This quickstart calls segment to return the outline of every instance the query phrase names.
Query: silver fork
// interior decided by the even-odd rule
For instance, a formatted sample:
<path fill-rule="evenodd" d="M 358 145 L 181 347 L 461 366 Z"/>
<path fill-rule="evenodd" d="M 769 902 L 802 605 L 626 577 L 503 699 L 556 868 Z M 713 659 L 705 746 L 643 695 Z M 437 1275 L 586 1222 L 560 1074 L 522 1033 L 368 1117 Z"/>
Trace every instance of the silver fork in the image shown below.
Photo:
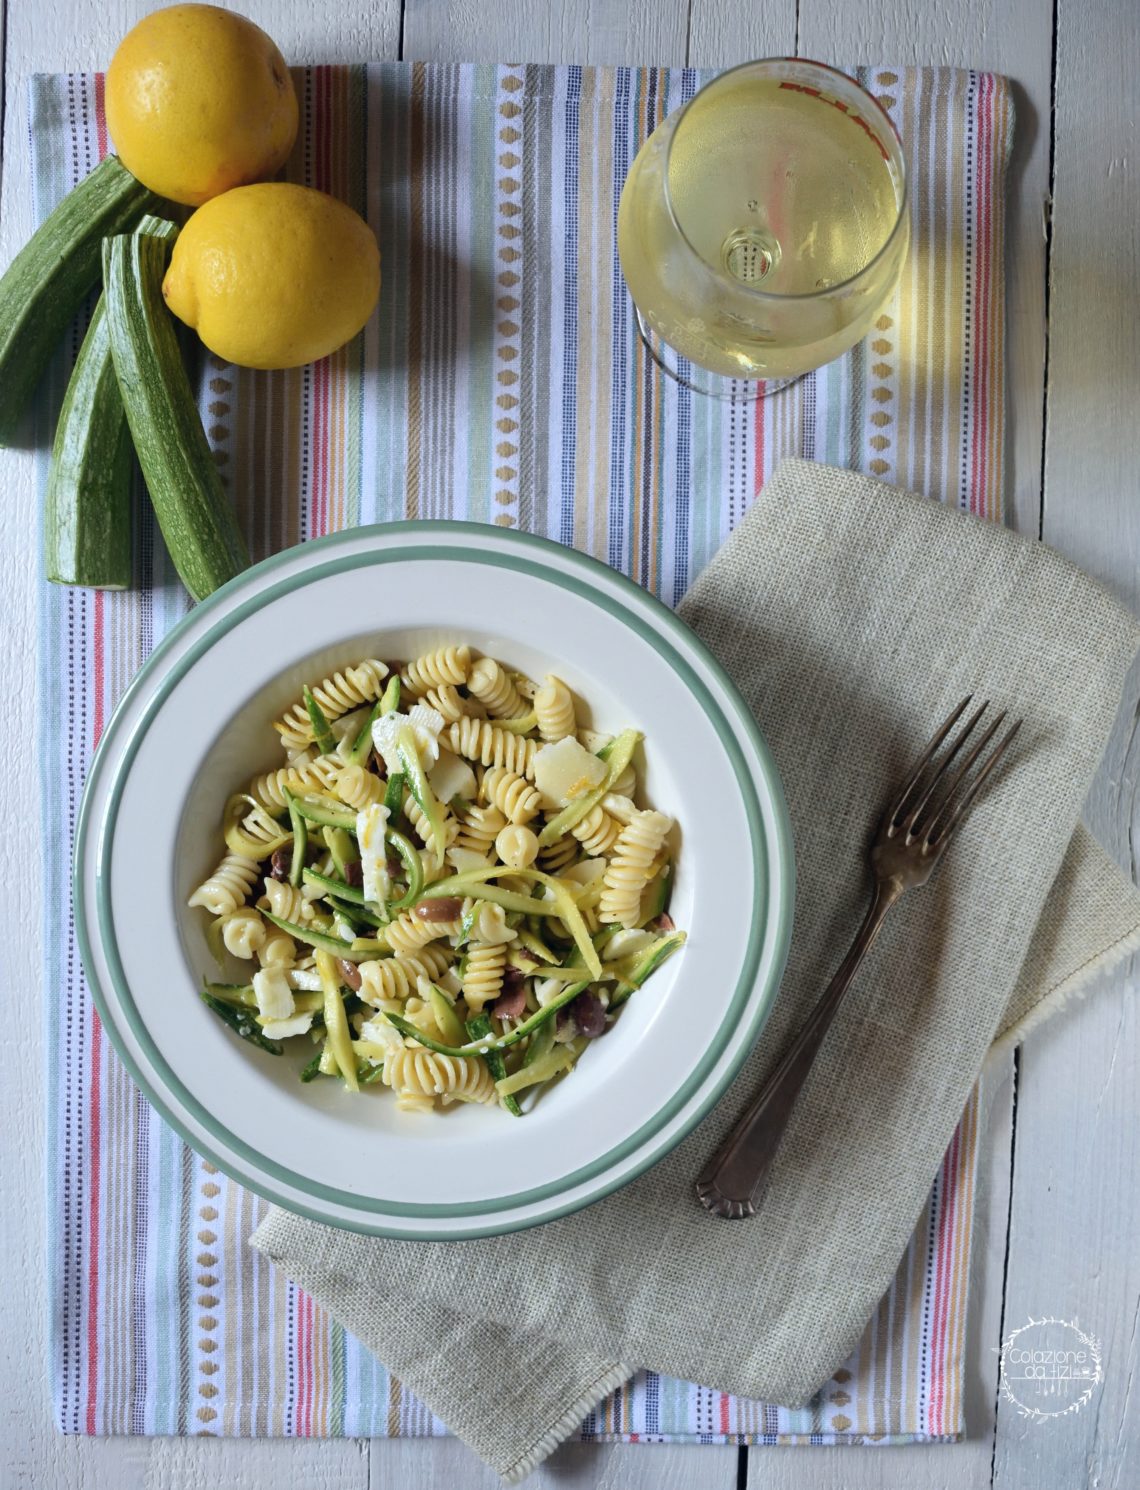
<path fill-rule="evenodd" d="M 882 820 L 869 855 L 875 882 L 870 906 L 851 947 L 816 1006 L 747 1110 L 696 1180 L 696 1192 L 704 1207 L 719 1216 L 734 1219 L 753 1215 L 795 1103 L 832 1020 L 864 956 L 877 937 L 888 911 L 907 890 L 927 882 L 960 822 L 1020 728 L 1021 719 L 1014 722 L 973 775 L 969 775 L 1006 719 L 1006 711 L 999 712 L 951 774 L 950 768 L 988 708 L 988 701 L 981 703 L 938 760 L 937 755 L 973 698 L 969 695 L 959 703 L 932 738 L 895 801 Z"/>

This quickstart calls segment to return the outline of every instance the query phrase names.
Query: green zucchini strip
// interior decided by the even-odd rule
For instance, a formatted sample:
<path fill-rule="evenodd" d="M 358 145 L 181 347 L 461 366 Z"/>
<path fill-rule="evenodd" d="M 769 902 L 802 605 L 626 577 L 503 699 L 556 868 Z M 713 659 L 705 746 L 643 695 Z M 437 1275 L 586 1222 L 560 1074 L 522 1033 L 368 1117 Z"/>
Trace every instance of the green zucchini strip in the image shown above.
<path fill-rule="evenodd" d="M 302 699 L 310 720 L 318 753 L 323 755 L 336 753 L 337 742 L 324 713 L 307 684 L 302 688 Z"/>
<path fill-rule="evenodd" d="M 589 986 L 589 979 L 565 989 L 527 1020 L 506 1034 L 488 1041 L 480 1040 L 461 1046 L 448 1046 L 435 1040 L 401 1017 L 385 1011 L 385 1018 L 403 1035 L 441 1054 L 452 1056 L 484 1055 L 489 1051 L 501 1051 L 520 1042 L 554 1016 L 558 1009 L 569 1003 Z"/>
<path fill-rule="evenodd" d="M 358 1091 L 357 1064 L 340 990 L 340 980 L 331 956 L 325 951 L 318 951 L 315 959 L 324 994 L 324 1020 L 330 1048 L 339 1067 L 346 1086 L 353 1091 Z"/>
<path fill-rule="evenodd" d="M 278 917 L 267 911 L 262 911 L 263 918 L 299 941 L 316 949 L 325 951 L 334 956 L 355 962 L 371 960 L 378 955 L 376 951 L 359 948 L 323 931 Z"/>
<path fill-rule="evenodd" d="M 348 752 L 347 763 L 352 764 L 363 765 L 367 760 L 372 747 L 372 725 L 381 715 L 383 696 L 375 701 L 359 730 Z"/>
<path fill-rule="evenodd" d="M 466 1022 L 466 1034 L 473 1039 L 487 1038 L 493 1034 L 490 1018 L 484 1011 Z M 505 1078 L 507 1074 L 505 1064 L 499 1050 L 487 1051 L 483 1058 L 493 1079 L 496 1083 Z M 508 1094 L 502 1097 L 502 1105 L 508 1112 L 517 1117 L 522 1117 L 522 1109 L 513 1095 Z"/>
<path fill-rule="evenodd" d="M 204 1003 L 243 1040 L 271 1055 L 280 1056 L 284 1051 L 281 1043 L 267 1038 L 259 1028 L 254 1017 L 243 1007 L 237 1007 L 216 997 L 204 990 L 199 994 Z"/>
<path fill-rule="evenodd" d="M 302 882 L 308 835 L 306 822 L 297 805 L 296 799 L 286 791 L 288 811 L 293 843 L 290 866 L 289 883 L 298 888 Z"/>
<path fill-rule="evenodd" d="M 562 880 L 533 869 L 512 870 L 501 864 L 484 869 L 467 871 L 433 883 L 420 898 L 425 899 L 464 894 L 479 894 L 511 909 L 554 915 L 564 923 L 581 953 L 584 965 L 595 977 L 599 976 L 601 964 L 577 905 Z M 554 900 L 535 901 L 495 887 L 479 890 L 473 887 L 485 885 L 488 879 L 506 875 L 545 885 L 552 894 Z M 510 895 L 523 904 L 509 904 L 504 897 Z"/>

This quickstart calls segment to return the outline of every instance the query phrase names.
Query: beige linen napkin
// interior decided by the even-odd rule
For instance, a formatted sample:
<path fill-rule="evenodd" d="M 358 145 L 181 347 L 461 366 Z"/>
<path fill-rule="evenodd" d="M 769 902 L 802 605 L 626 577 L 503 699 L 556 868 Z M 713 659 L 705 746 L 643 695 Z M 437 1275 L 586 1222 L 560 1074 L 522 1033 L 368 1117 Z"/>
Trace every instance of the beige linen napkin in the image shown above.
<path fill-rule="evenodd" d="M 679 609 L 736 680 L 769 742 L 786 786 L 796 845 L 798 881 L 792 949 L 779 1000 L 751 1058 L 724 1102 L 674 1153 L 622 1191 L 562 1221 L 502 1238 L 435 1244 L 368 1239 L 272 1211 L 253 1242 L 324 1305 L 502 1475 L 520 1479 L 636 1366 L 739 1394 L 793 1405 L 805 1400 L 849 1353 L 892 1276 L 989 1046 L 1083 986 L 1091 971 L 1140 944 L 1140 898 L 1077 820 L 1102 752 L 1140 629 L 1108 594 L 1047 547 L 851 473 L 787 461 Z M 831 1032 L 795 1112 L 759 1216 L 730 1224 L 706 1215 L 694 1199 L 693 1178 L 825 985 L 866 907 L 868 835 L 891 789 L 939 720 L 969 691 L 1026 718 L 1015 756 L 977 805 L 931 886 L 908 896 L 893 914 Z"/>

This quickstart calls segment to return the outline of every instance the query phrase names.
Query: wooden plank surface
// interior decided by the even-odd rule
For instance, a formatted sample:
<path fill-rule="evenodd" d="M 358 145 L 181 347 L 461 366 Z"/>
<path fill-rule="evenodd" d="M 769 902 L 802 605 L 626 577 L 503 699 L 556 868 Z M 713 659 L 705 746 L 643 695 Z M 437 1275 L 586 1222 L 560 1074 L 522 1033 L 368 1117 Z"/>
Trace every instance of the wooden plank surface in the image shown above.
<path fill-rule="evenodd" d="M 1136 12 L 1129 0 L 1059 1 L 1047 452 L 1042 472 L 1046 246 L 1041 224 L 1049 190 L 1052 12 L 1051 0 L 964 0 L 948 7 L 914 7 L 892 0 L 838 7 L 825 0 L 673 0 L 633 8 L 616 0 L 409 1 L 401 23 L 405 57 L 726 64 L 751 56 L 793 50 L 831 60 L 909 61 L 996 67 L 1016 80 L 1019 124 L 1010 227 L 1010 357 L 1011 475 L 1016 525 L 1036 532 L 1044 492 L 1044 535 L 1139 604 L 1140 515 L 1135 404 L 1140 385 L 1133 312 L 1140 276 L 1135 225 Z M 1032 1036 L 1021 1057 L 1008 1274 L 1003 1300 L 1013 1095 L 1009 1063 L 991 1071 L 984 1104 L 985 1135 L 970 1301 L 968 1443 L 880 1451 L 805 1449 L 752 1451 L 750 1482 L 790 1490 L 899 1486 L 968 1490 L 991 1483 L 1034 1490 L 1138 1484 L 1135 1378 L 1137 1330 L 1137 1018 L 1127 999 L 1135 970 L 1095 999 Z M 0 1484 L 106 1489 L 293 1486 L 418 1490 L 497 1483 L 454 1441 L 333 1442 L 61 1439 L 51 1426 L 44 1352 L 43 1117 L 37 1078 L 44 1058 L 38 1018 L 15 1021 L 0 1049 L 0 1169 L 6 1186 L 0 1233 L 9 1289 L 6 1328 L 0 1334 Z M 118 38 L 150 0 L 7 0 L 0 265 L 26 237 L 30 222 L 23 91 L 29 72 L 104 65 Z M 1106 1345 L 1106 1382 L 1100 1407 L 1035 1432 L 1000 1412 L 992 1440 L 994 1357 L 1004 1309 L 1007 1329 L 1028 1312 L 1075 1313 Z M 30 457 L 12 451 L 1 455 L 0 562 L 11 718 L 34 717 L 35 499 Z M 529 1483 L 530 1489 L 725 1490 L 738 1482 L 734 1449 L 568 1445 Z M 240 0 L 297 63 L 396 56 L 401 34 L 399 0 L 354 0 L 317 10 L 296 0 Z M 6 906 L 9 988 L 39 988 L 39 952 L 25 910 L 39 901 L 35 856 L 24 868 L 20 898 Z M 1123 726 L 1114 766 L 1099 786 L 1099 809 L 1126 845 L 1140 762 L 1134 732 Z M 6 821 L 35 820 L 35 769 L 25 731 L 17 731 L 0 795 Z"/>

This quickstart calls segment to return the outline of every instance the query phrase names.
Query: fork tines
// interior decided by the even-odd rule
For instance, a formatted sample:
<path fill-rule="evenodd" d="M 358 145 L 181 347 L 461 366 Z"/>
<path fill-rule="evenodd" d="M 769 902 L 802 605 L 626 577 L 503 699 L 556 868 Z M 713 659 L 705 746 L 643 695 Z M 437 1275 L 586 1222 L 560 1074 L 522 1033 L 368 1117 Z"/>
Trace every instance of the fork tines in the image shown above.
<path fill-rule="evenodd" d="M 989 707 L 989 700 L 980 703 L 957 734 L 951 734 L 974 698 L 970 694 L 959 703 L 935 733 L 915 767 L 889 817 L 891 836 L 905 830 L 907 842 L 919 837 L 932 847 L 942 843 L 954 830 L 1018 732 L 1022 719 L 1015 720 L 976 770 L 971 774 L 1008 716 L 1006 710 L 999 712 L 982 732 L 951 774 L 949 768 L 959 755 Z"/>

